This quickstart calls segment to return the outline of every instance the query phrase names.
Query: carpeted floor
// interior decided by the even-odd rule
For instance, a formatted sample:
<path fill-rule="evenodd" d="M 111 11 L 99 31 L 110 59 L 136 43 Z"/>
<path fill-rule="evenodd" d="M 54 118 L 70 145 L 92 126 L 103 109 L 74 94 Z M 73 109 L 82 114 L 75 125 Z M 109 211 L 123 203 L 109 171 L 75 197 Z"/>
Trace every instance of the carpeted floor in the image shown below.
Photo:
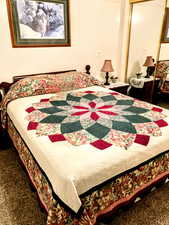
<path fill-rule="evenodd" d="M 158 100 L 158 104 L 156 104 L 167 109 L 169 109 L 169 95 L 165 95 L 167 96 L 161 96 Z"/>
<path fill-rule="evenodd" d="M 0 225 L 45 225 L 46 215 L 41 212 L 36 195 L 36 193 L 32 192 L 30 188 L 29 181 L 26 174 L 21 167 L 19 163 L 18 155 L 16 153 L 13 149 L 6 150 L 0 151 Z"/>
<path fill-rule="evenodd" d="M 45 225 L 46 219 L 46 214 L 40 209 L 37 198 L 35 193 L 31 191 L 31 190 L 27 176 L 21 167 L 19 163 L 18 156 L 13 148 L 6 150 L 0 150 L 0 225 Z M 169 225 L 169 183 L 166 183 L 154 191 L 145 196 L 143 199 L 127 209 L 120 211 L 109 219 L 111 220 L 102 222 L 98 225 L 104 224 L 115 225 Z"/>

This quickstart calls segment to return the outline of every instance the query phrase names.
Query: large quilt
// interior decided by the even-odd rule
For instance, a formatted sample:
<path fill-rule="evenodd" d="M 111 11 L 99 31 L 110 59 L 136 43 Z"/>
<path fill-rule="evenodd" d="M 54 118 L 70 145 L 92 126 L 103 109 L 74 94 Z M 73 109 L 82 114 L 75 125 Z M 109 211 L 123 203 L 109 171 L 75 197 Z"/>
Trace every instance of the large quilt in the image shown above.
<path fill-rule="evenodd" d="M 94 187 L 113 177 L 142 163 L 169 149 L 169 143 L 167 134 L 169 130 L 168 124 L 169 120 L 169 115 L 168 111 L 155 106 L 109 90 L 98 86 L 84 88 L 69 92 L 60 92 L 53 94 L 33 96 L 17 99 L 8 104 L 8 114 L 27 144 L 36 160 L 49 179 L 52 186 L 53 190 L 60 199 L 74 211 L 78 212 L 82 204 L 79 196 Z"/>

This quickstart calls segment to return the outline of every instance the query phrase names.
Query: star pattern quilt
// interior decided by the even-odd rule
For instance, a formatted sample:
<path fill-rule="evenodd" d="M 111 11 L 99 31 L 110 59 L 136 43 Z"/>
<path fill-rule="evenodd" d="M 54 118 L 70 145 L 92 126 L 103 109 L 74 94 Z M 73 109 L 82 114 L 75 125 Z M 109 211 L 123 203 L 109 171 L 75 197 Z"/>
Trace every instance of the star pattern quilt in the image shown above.
<path fill-rule="evenodd" d="M 152 135 L 153 136 L 161 136 L 162 134 L 161 127 L 169 126 L 165 119 L 166 115 L 162 113 L 162 109 L 147 103 L 139 101 L 112 91 L 108 93 L 103 91 L 78 91 L 80 92 L 59 93 L 55 96 L 48 99 L 41 99 L 40 102 L 34 103 L 28 108 L 25 110 L 29 113 L 26 118 L 29 122 L 27 128 L 29 130 L 36 130 L 36 136 L 48 136 L 50 141 L 54 142 L 63 141 L 67 141 L 71 144 L 77 146 L 88 143 L 100 150 L 104 150 L 113 145 L 126 149 L 134 143 L 147 146 Z"/>
<path fill-rule="evenodd" d="M 55 93 L 19 98 L 9 103 L 7 112 L 19 132 L 22 136 L 34 157 L 48 178 L 56 195 L 75 212 L 78 212 L 82 204 L 79 196 L 84 193 L 102 183 L 151 159 L 157 155 L 169 150 L 168 134 L 169 112 L 166 110 L 156 106 L 121 94 L 98 86 L 93 86 L 66 92 L 64 91 Z"/>

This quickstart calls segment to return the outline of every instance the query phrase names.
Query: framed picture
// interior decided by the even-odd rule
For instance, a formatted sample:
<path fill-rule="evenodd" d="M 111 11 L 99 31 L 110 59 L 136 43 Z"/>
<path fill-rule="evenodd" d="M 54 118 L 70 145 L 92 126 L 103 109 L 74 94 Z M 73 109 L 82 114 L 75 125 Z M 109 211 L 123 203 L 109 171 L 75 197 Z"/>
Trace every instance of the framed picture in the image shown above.
<path fill-rule="evenodd" d="M 168 43 L 169 41 L 169 8 L 166 8 L 165 14 L 163 27 L 162 34 L 161 42 L 164 43 Z"/>
<path fill-rule="evenodd" d="M 7 0 L 8 15 L 11 34 L 12 44 L 13 47 L 45 47 L 66 46 L 70 46 L 70 35 L 69 12 L 69 0 Z"/>

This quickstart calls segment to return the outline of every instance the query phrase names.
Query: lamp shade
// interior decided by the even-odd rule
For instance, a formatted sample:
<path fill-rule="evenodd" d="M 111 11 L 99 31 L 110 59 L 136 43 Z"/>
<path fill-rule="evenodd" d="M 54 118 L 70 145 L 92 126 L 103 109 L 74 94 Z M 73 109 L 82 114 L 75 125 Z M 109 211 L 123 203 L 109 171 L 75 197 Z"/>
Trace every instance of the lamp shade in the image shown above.
<path fill-rule="evenodd" d="M 101 72 L 113 72 L 114 70 L 112 66 L 111 60 L 105 60 L 104 63 L 103 67 L 101 68 Z"/>
<path fill-rule="evenodd" d="M 144 64 L 142 65 L 148 67 L 154 66 L 154 64 L 152 56 L 147 56 L 147 57 Z"/>

